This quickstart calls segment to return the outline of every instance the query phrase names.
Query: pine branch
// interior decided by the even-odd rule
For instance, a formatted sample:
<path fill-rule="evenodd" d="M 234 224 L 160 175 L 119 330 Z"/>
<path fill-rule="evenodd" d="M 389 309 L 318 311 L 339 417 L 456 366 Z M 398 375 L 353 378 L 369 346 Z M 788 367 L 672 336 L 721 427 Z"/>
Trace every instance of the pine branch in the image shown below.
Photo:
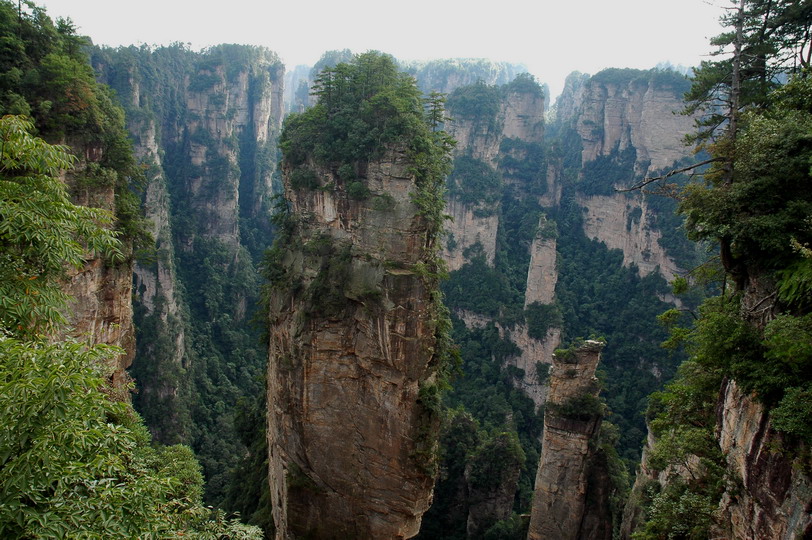
<path fill-rule="evenodd" d="M 644 179 L 637 184 L 628 188 L 615 189 L 616 192 L 629 192 L 639 190 L 648 185 L 659 180 L 663 180 L 675 175 L 692 170 L 711 163 L 721 161 L 723 158 L 711 158 L 701 162 L 673 170 L 663 175 L 652 177 L 648 177 Z"/>

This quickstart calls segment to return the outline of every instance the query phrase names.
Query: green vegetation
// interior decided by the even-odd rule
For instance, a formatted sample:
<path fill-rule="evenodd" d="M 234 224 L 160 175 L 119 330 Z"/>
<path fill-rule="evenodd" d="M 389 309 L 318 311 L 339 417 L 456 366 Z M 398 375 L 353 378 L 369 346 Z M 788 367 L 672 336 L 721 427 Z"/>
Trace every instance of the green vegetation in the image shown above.
<path fill-rule="evenodd" d="M 0 290 L 9 291 L 0 321 L 0 511 L 0 533 L 5 537 L 64 537 L 80 531 L 89 537 L 191 536 L 226 535 L 235 538 L 259 538 L 259 530 L 225 520 L 223 516 L 204 507 L 201 500 L 203 479 L 193 455 L 187 447 L 153 447 L 145 428 L 126 400 L 127 389 L 110 386 L 110 375 L 122 350 L 107 346 L 55 341 L 53 333 L 63 321 L 59 312 L 66 298 L 57 288 L 64 267 L 52 260 L 54 254 L 64 256 L 67 262 L 80 267 L 88 247 L 98 255 L 121 256 L 121 246 L 114 233 L 102 226 L 110 216 L 97 210 L 71 205 L 65 187 L 55 175 L 72 163 L 65 148 L 52 146 L 31 135 L 32 123 L 15 115 L 0 119 L 0 210 L 3 224 L 1 241 L 10 254 L 21 254 L 2 266 Z M 30 311 L 24 317 L 15 309 L 22 304 Z M 38 282 L 24 288 L 22 282 Z M 45 224 L 50 230 L 37 232 Z M 88 241 L 84 247 L 76 240 Z"/>
<path fill-rule="evenodd" d="M 180 446 L 154 448 L 139 418 L 126 402 L 116 400 L 106 381 L 109 363 L 122 351 L 102 346 L 91 347 L 71 342 L 50 344 L 4 337 L 0 339 L 0 452 L 4 459 L 0 471 L 0 490 L 3 502 L 0 512 L 0 534 L 6 537 L 67 537 L 79 531 L 90 537 L 192 536 L 199 537 L 226 535 L 231 538 L 262 538 L 257 529 L 225 520 L 222 514 L 204 507 L 201 500 L 203 481 L 199 466 L 189 448 Z"/>
<path fill-rule="evenodd" d="M 771 443 L 790 460 L 797 458 L 800 445 L 812 443 L 811 393 L 812 383 L 812 306 L 808 293 L 811 197 L 808 189 L 812 108 L 812 87 L 805 62 L 802 70 L 794 73 L 785 59 L 795 56 L 806 39 L 801 29 L 809 25 L 809 15 L 792 2 L 747 0 L 725 20 L 732 30 L 716 39 L 715 45 L 735 45 L 732 57 L 704 64 L 696 73 L 689 97 L 689 111 L 708 110 L 695 137 L 713 160 L 702 182 L 692 182 L 681 189 L 678 210 L 686 216 L 686 229 L 693 240 L 717 243 L 723 272 L 720 294 L 705 301 L 693 326 L 675 327 L 676 313 L 665 313 L 661 319 L 673 326 L 669 344 L 684 343 L 691 356 L 665 392 L 653 396 L 650 407 L 651 427 L 657 441 L 652 452 L 652 465 L 661 471 L 676 465 L 687 467 L 687 474 L 675 475 L 658 491 L 653 488 L 643 502 L 647 518 L 634 538 L 706 538 L 711 528 L 719 525 L 715 511 L 727 484 L 735 486 L 735 478 L 730 478 L 714 432 L 718 429 L 715 411 L 722 381 L 732 380 L 768 410 L 773 426 L 781 435 Z M 780 87 L 776 75 L 790 76 L 788 83 Z"/>
<path fill-rule="evenodd" d="M 366 161 L 379 155 L 392 145 L 408 143 L 410 151 L 415 153 L 426 152 L 428 148 L 421 148 L 421 140 L 427 136 L 420 93 L 411 77 L 398 72 L 392 57 L 378 53 L 367 53 L 355 57 L 351 62 L 324 69 L 316 80 L 313 91 L 319 102 L 302 113 L 287 116 L 280 143 L 286 163 L 298 168 L 309 158 L 322 165 L 335 165 L 336 171 L 341 165 Z"/>
<path fill-rule="evenodd" d="M 32 136 L 33 122 L 22 116 L 5 116 L 0 121 L 0 242 L 3 249 L 0 255 L 0 324 L 28 337 L 42 336 L 55 330 L 57 324 L 64 322 L 61 311 L 66 305 L 66 297 L 61 288 L 67 265 L 76 269 L 84 267 L 86 249 L 107 256 L 113 261 L 121 261 L 123 257 L 116 233 L 104 227 L 112 224 L 113 216 L 104 210 L 76 205 L 71 202 L 66 187 L 57 177 L 60 170 L 71 168 L 74 158 L 65 147 L 49 145 L 41 139 Z"/>
<path fill-rule="evenodd" d="M 622 254 L 584 236 L 580 206 L 565 198 L 556 217 L 559 231 L 559 278 L 556 290 L 557 302 L 563 314 L 563 341 L 567 342 L 578 336 L 600 335 L 606 338 L 607 345 L 602 352 L 601 371 L 605 377 L 605 387 L 602 393 L 610 409 L 607 419 L 619 427 L 618 453 L 631 471 L 636 466 L 645 437 L 644 409 L 647 395 L 661 388 L 663 382 L 672 378 L 681 357 L 659 347 L 668 334 L 656 321 L 656 316 L 670 306 L 657 297 L 670 291 L 665 281 L 656 273 L 640 278 L 636 267 L 624 267 Z"/>
<path fill-rule="evenodd" d="M 549 329 L 554 328 L 561 328 L 563 322 L 563 318 L 560 307 L 556 304 L 543 304 L 535 302 L 527 306 L 525 312 L 525 319 L 527 324 L 529 336 L 540 340 L 544 340 Z"/>
<path fill-rule="evenodd" d="M 502 94 L 497 86 L 491 86 L 479 81 L 475 84 L 458 88 L 450 94 L 447 103 L 450 114 L 462 120 L 473 121 L 477 126 L 494 132 L 498 127 L 498 115 L 501 106 Z"/>
<path fill-rule="evenodd" d="M 457 156 L 454 160 L 452 172 L 447 179 L 448 191 L 449 196 L 475 208 L 475 213 L 481 217 L 492 215 L 497 212 L 497 204 L 501 198 L 502 190 L 502 182 L 499 173 L 486 163 L 467 154 Z"/>
<path fill-rule="evenodd" d="M 444 538 L 461 540 L 468 538 L 466 530 L 469 500 L 459 500 L 460 492 L 476 491 L 481 494 L 497 489 L 508 480 L 508 476 L 518 468 L 531 467 L 534 473 L 538 458 L 537 449 L 531 457 L 526 457 L 514 430 L 508 431 L 483 428 L 477 420 L 460 406 L 453 409 L 448 409 L 443 420 L 440 443 L 441 451 L 441 474 L 435 487 L 435 502 L 424 516 L 420 534 L 417 538 Z M 488 538 L 518 539 L 526 537 L 526 523 L 522 523 L 514 512 L 510 518 L 491 524 L 484 536 Z M 528 497 L 524 504 L 529 502 L 531 486 L 523 485 L 523 497 Z"/>
<path fill-rule="evenodd" d="M 531 75 L 524 73 L 519 75 L 509 83 L 501 86 L 486 84 L 482 79 L 478 79 L 476 83 L 457 88 L 449 95 L 447 105 L 452 118 L 472 122 L 476 128 L 494 133 L 500 126 L 500 111 L 505 97 L 511 93 L 529 94 L 542 98 L 544 94 L 542 89 Z"/>
<path fill-rule="evenodd" d="M 622 150 L 616 147 L 609 155 L 599 155 L 593 160 L 584 164 L 582 170 L 582 177 L 579 191 L 587 195 L 614 195 L 616 186 L 629 185 L 633 183 L 637 153 L 635 148 L 631 145 Z"/>
<path fill-rule="evenodd" d="M 558 416 L 571 420 L 588 421 L 600 416 L 605 412 L 604 405 L 598 397 L 588 393 L 585 393 L 571 398 L 564 402 L 560 403 L 546 403 L 546 411 Z"/>
<path fill-rule="evenodd" d="M 620 86 L 635 85 L 650 85 L 655 88 L 672 90 L 676 95 L 681 95 L 689 90 L 691 83 L 687 77 L 674 70 L 654 68 L 649 70 L 643 70 L 624 68 L 608 68 L 599 72 L 592 77 L 592 81 L 604 84 L 612 84 Z"/>
<path fill-rule="evenodd" d="M 23 115 L 32 118 L 36 130 L 48 141 L 66 141 L 72 152 L 95 155 L 84 168 L 79 168 L 73 173 L 77 191 L 88 185 L 104 185 L 115 190 L 115 207 L 109 209 L 115 213 L 115 227 L 124 234 L 123 252 L 129 257 L 131 242 L 136 249 L 149 245 L 151 241 L 142 221 L 138 197 L 130 188 L 138 185 L 142 175 L 133 158 L 121 109 L 116 105 L 108 88 L 97 83 L 85 53 L 85 40 L 77 35 L 70 21 L 59 20 L 55 25 L 42 9 L 29 2 L 18 4 L 5 0 L 0 3 L 0 36 L 2 40 L 0 61 L 0 115 Z"/>

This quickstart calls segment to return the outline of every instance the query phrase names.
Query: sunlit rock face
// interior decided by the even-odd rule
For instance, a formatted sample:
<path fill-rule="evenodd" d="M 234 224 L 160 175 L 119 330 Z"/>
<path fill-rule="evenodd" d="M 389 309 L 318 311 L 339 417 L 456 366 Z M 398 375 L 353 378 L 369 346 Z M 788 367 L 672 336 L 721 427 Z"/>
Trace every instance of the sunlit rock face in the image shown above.
<path fill-rule="evenodd" d="M 434 455 L 438 421 L 424 401 L 434 379 L 435 320 L 430 288 L 418 268 L 430 262 L 429 227 L 410 198 L 416 181 L 409 171 L 411 164 L 402 149 L 394 148 L 356 173 L 371 191 L 363 201 L 348 197 L 346 184 L 331 171 L 311 165 L 327 189 L 293 188 L 289 171 L 285 171 L 285 192 L 297 223 L 280 259 L 286 282 L 274 290 L 270 300 L 270 355 L 268 373 L 268 434 L 271 488 L 277 537 L 354 538 L 410 538 L 418 533 L 422 515 L 431 503 L 435 472 Z"/>

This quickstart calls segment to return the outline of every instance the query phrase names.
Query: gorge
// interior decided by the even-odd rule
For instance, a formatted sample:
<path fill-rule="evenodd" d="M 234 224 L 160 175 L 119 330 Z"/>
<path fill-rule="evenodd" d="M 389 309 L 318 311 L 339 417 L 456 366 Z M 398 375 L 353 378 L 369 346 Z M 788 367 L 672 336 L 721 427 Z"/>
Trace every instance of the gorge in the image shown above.
<path fill-rule="evenodd" d="M 192 499 L 240 516 L 252 537 L 314 538 L 804 538 L 812 534 L 809 452 L 809 232 L 807 82 L 788 84 L 748 120 L 739 143 L 752 159 L 737 156 L 735 189 L 724 196 L 713 190 L 726 170 L 712 162 L 704 188 L 691 176 L 696 160 L 682 141 L 694 133 L 701 111 L 679 114 L 692 81 L 673 69 L 607 69 L 591 75 L 573 73 L 552 105 L 546 88 L 518 66 L 481 60 L 443 60 L 409 64 L 382 53 L 327 52 L 316 67 L 288 72 L 276 53 L 260 46 L 220 45 L 197 53 L 184 46 L 83 47 L 70 57 L 71 30 L 30 22 L 32 29 L 62 35 L 64 49 L 26 61 L 41 68 L 40 81 L 56 80 L 53 54 L 82 60 L 84 79 L 67 88 L 94 88 L 92 119 L 65 130 L 80 111 L 63 87 L 45 92 L 4 65 L 2 114 L 31 114 L 39 136 L 79 156 L 71 171 L 60 176 L 76 204 L 115 213 L 125 252 L 120 262 L 94 254 L 65 276 L 63 290 L 73 298 L 61 338 L 117 346 L 105 376 L 121 394 L 133 377 L 132 401 L 158 450 L 191 447 L 203 473 Z M 5 36 L 15 40 L 17 7 L 3 1 Z M 642 191 L 623 189 L 659 175 L 663 180 Z M 682 337 L 687 345 L 670 352 L 659 345 Z M 190 521 L 171 529 L 196 531 Z M 777 180 L 761 163 L 775 164 Z"/>

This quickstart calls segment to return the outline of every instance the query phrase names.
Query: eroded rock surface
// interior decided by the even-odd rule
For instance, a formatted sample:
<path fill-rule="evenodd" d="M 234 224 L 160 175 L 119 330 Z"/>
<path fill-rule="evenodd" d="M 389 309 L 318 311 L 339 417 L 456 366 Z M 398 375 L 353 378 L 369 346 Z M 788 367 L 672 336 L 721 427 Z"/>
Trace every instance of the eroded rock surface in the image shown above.
<path fill-rule="evenodd" d="M 590 488 L 594 489 L 589 480 L 592 473 L 592 462 L 596 456 L 595 439 L 599 431 L 602 415 L 597 408 L 590 409 L 583 404 L 597 403 L 598 386 L 595 374 L 603 344 L 596 341 L 588 341 L 570 353 L 553 355 L 553 364 L 550 370 L 550 389 L 545 416 L 541 456 L 535 484 L 528 540 L 605 538 L 607 524 L 605 520 L 595 530 L 593 520 L 585 519 Z M 586 530 L 583 524 L 590 524 Z"/>
<path fill-rule="evenodd" d="M 296 227 L 295 240 L 286 248 L 282 263 L 290 282 L 276 290 L 271 299 L 270 358 L 268 373 L 268 437 L 270 456 L 270 478 L 277 537 L 356 538 L 408 538 L 418 533 L 422 515 L 430 505 L 434 481 L 433 456 L 438 421 L 425 402 L 434 379 L 435 315 L 429 287 L 416 268 L 430 258 L 428 227 L 410 199 L 415 180 L 408 171 L 410 164 L 402 150 L 391 150 L 380 160 L 371 162 L 359 175 L 371 192 L 366 201 L 349 199 L 343 180 L 328 170 L 317 168 L 323 185 L 335 186 L 327 190 L 292 189 L 286 172 L 286 192 L 293 216 L 304 216 Z"/>

